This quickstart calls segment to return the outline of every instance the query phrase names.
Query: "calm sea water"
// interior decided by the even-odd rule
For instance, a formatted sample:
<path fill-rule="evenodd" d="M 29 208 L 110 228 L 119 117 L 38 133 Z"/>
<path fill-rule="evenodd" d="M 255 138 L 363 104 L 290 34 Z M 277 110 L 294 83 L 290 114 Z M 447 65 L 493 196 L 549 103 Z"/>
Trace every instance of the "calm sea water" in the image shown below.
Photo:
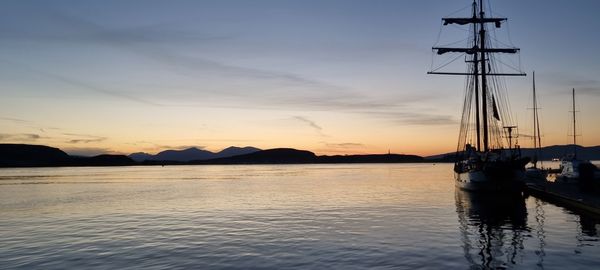
<path fill-rule="evenodd" d="M 352 165 L 186 166 L 0 169 L 0 268 L 45 269 L 307 269 L 315 268 L 326 269 L 468 269 L 491 268 L 537 269 L 596 269 L 600 264 L 599 219 L 531 198 L 478 197 L 455 190 L 450 164 L 358 164 Z"/>

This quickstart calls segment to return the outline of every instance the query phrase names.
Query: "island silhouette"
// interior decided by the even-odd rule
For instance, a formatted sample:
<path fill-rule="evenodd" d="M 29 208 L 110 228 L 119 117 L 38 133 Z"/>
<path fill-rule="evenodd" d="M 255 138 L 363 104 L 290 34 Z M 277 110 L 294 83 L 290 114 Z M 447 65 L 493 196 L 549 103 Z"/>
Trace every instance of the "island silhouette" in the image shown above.
<path fill-rule="evenodd" d="M 455 153 L 448 153 L 425 157 L 407 154 L 391 154 L 335 155 L 317 155 L 311 151 L 289 148 L 279 148 L 262 150 L 251 146 L 243 147 L 231 146 L 217 153 L 193 147 L 181 150 L 165 150 L 154 155 L 140 152 L 128 155 L 121 155 L 105 154 L 89 157 L 76 156 L 70 155 L 58 148 L 42 145 L 16 144 L 0 144 L 0 167 L 47 167 L 70 166 L 121 166 L 144 165 L 186 165 L 235 164 L 305 164 L 352 163 L 406 163 L 429 162 L 453 162 Z M 573 149 L 573 145 L 556 145 L 542 148 L 543 157 L 544 161 L 563 156 Z M 589 147 L 577 146 L 578 154 L 590 160 L 600 160 L 600 146 Z M 533 149 L 522 148 L 523 156 L 533 155 Z"/>
<path fill-rule="evenodd" d="M 128 156 L 135 161 L 140 162 L 148 160 L 149 161 L 163 161 L 167 160 L 170 161 L 187 162 L 195 160 L 204 160 L 222 158 L 252 153 L 262 150 L 261 149 L 249 146 L 243 147 L 238 147 L 232 146 L 227 148 L 226 148 L 219 152 L 213 152 L 193 147 L 181 150 L 168 150 L 162 151 L 154 155 L 142 152 L 133 153 Z"/>
<path fill-rule="evenodd" d="M 246 164 L 293 164 L 326 163 L 386 163 L 423 162 L 424 158 L 417 155 L 385 154 L 317 156 L 314 152 L 289 148 L 279 148 L 263 150 L 252 147 L 230 147 L 216 153 L 195 148 L 190 148 L 182 150 L 167 150 L 154 155 L 143 153 L 135 153 L 128 156 L 122 155 L 112 155 L 106 154 L 90 157 L 72 156 L 57 148 L 41 145 L 13 144 L 0 144 L 0 167 L 43 167 L 66 166 L 120 166 L 143 165 L 175 165 Z"/>

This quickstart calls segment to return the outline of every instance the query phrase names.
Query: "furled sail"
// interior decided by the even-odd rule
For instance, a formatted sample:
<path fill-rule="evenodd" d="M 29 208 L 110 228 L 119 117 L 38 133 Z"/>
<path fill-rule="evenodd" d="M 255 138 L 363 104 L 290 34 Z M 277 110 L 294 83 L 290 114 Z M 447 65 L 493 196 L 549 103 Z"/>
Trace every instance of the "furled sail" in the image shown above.
<path fill-rule="evenodd" d="M 496 120 L 500 121 L 500 116 L 496 102 L 496 100 L 494 96 L 492 96 L 493 110 L 493 116 Z"/>

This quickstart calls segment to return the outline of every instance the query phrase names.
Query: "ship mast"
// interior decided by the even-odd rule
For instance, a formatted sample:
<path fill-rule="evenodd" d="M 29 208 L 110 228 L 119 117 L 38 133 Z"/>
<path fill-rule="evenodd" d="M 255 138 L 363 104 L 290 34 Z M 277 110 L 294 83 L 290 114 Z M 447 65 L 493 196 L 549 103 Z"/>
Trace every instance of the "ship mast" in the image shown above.
<path fill-rule="evenodd" d="M 575 100 L 575 90 L 573 87 L 572 94 L 572 108 L 573 126 L 573 139 L 574 157 L 572 158 L 576 159 L 577 152 L 576 137 L 576 119 Z"/>
<path fill-rule="evenodd" d="M 484 152 L 488 152 L 489 148 L 488 120 L 487 115 L 488 115 L 487 104 L 487 79 L 486 75 L 485 42 L 485 36 L 486 38 L 485 29 L 485 24 L 483 20 L 485 16 L 483 8 L 482 0 L 479 0 L 480 16 L 480 29 L 479 33 L 480 37 L 480 44 L 481 52 L 480 50 L 481 60 L 481 82 L 482 96 L 483 132 L 483 144 Z"/>
<path fill-rule="evenodd" d="M 537 129 L 536 131 L 537 124 L 537 103 L 535 99 L 535 70 L 533 73 L 533 98 L 531 101 L 531 102 L 533 106 L 533 149 L 535 149 L 536 153 L 536 157 L 537 155 Z M 535 167 L 535 161 L 533 164 L 533 167 Z"/>
<path fill-rule="evenodd" d="M 438 55 L 449 53 L 463 53 L 473 56 L 473 61 L 474 67 L 473 72 L 438 72 L 434 71 L 428 72 L 428 74 L 447 75 L 461 75 L 474 76 L 475 80 L 476 125 L 477 131 L 477 150 L 483 152 L 489 152 L 489 134 L 488 111 L 488 97 L 487 76 L 524 76 L 527 74 L 521 73 L 490 73 L 486 68 L 487 63 L 490 59 L 489 55 L 486 60 L 486 55 L 493 53 L 505 53 L 514 54 L 518 52 L 520 48 L 490 48 L 486 47 L 486 35 L 485 25 L 492 22 L 497 28 L 501 28 L 501 23 L 507 20 L 506 18 L 485 17 L 483 0 L 473 0 L 473 16 L 470 18 L 442 18 L 444 25 L 452 24 L 465 25 L 469 24 L 473 25 L 474 31 L 474 43 L 472 48 L 444 47 L 433 47 L 432 49 L 437 51 Z M 479 87 L 478 79 L 480 76 L 481 87 Z M 479 89 L 481 89 L 481 100 L 479 97 Z M 483 141 L 483 149 L 481 149 L 480 142 Z M 480 9 L 477 17 L 477 5 Z M 481 101 L 481 107 L 478 105 Z M 479 40 L 476 39 L 479 35 Z"/>
<path fill-rule="evenodd" d="M 473 58 L 474 72 L 474 88 L 475 94 L 476 116 L 476 141 L 477 151 L 481 151 L 481 136 L 480 117 L 479 92 L 479 88 L 478 73 L 479 75 L 478 55 L 474 53 Z M 473 17 L 472 15 L 473 20 L 477 20 L 477 5 L 475 1 L 473 1 Z M 477 43 L 477 28 L 475 24 L 473 27 L 474 45 L 478 44 Z M 482 63 L 484 62 L 482 57 Z"/>
<path fill-rule="evenodd" d="M 532 100 L 533 106 L 533 143 L 535 154 L 533 162 L 533 167 L 537 169 L 537 162 L 541 153 L 541 136 L 539 120 L 539 116 L 537 104 L 536 86 L 535 81 L 535 72 L 533 72 L 533 96 Z"/>
<path fill-rule="evenodd" d="M 537 156 L 538 152 L 537 139 L 537 108 L 536 97 L 535 76 L 535 70 L 533 73 L 533 82 L 532 89 L 533 95 L 532 99 L 533 111 L 533 142 L 534 152 L 533 167 L 536 168 L 537 166 Z"/>

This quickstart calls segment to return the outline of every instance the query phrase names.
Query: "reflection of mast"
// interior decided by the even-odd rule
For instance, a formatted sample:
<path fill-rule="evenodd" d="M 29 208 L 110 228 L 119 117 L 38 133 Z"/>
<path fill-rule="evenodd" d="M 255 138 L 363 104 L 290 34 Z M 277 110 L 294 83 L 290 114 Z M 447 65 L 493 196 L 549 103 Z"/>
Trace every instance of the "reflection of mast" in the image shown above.
<path fill-rule="evenodd" d="M 523 255 L 517 251 L 525 249 L 524 248 L 524 237 L 522 233 L 522 230 L 518 228 L 513 228 L 513 235 L 511 241 L 511 245 L 510 247 L 512 250 L 510 261 L 512 264 L 516 264 L 517 260 L 516 262 L 517 255 Z"/>
<path fill-rule="evenodd" d="M 598 236 L 597 224 L 600 224 L 600 219 L 592 217 L 593 216 L 580 215 L 580 219 L 579 222 L 581 227 L 582 233 L 586 236 L 597 238 Z"/>
<path fill-rule="evenodd" d="M 518 262 L 517 257 L 522 255 L 524 238 L 527 233 L 526 219 L 527 214 L 523 197 L 517 198 L 510 196 L 491 196 L 467 192 L 457 189 L 455 195 L 457 212 L 458 216 L 464 257 L 472 268 L 490 268 L 505 267 L 510 264 L 514 265 Z"/>
<path fill-rule="evenodd" d="M 539 241 L 539 251 L 535 252 L 538 256 L 538 261 L 537 265 L 543 269 L 543 264 L 545 255 L 545 232 L 544 228 L 545 218 L 545 212 L 542 206 L 542 201 L 536 198 L 535 201 L 536 220 L 537 224 L 536 235 Z"/>
<path fill-rule="evenodd" d="M 584 245 L 583 243 L 584 239 L 583 230 L 581 224 L 581 218 L 579 215 L 575 215 L 576 221 L 577 230 L 576 239 L 576 244 L 575 253 L 579 254 L 582 253 L 582 250 L 581 250 Z"/>
<path fill-rule="evenodd" d="M 600 221 L 597 217 L 586 215 L 582 213 L 575 215 L 576 219 L 576 225 L 577 229 L 576 234 L 576 246 L 575 253 L 582 253 L 584 247 L 589 246 L 596 245 L 598 236 L 598 232 L 596 228 L 597 224 L 600 224 Z"/>
<path fill-rule="evenodd" d="M 472 256 L 471 251 L 473 247 L 469 238 L 469 226 L 467 218 L 467 214 L 465 213 L 465 209 L 468 206 L 463 205 L 463 200 L 458 198 L 458 193 L 456 193 L 456 210 L 458 215 L 459 223 L 459 227 L 461 234 L 461 238 L 464 255 L 465 258 L 470 265 L 476 265 L 476 263 Z"/>

